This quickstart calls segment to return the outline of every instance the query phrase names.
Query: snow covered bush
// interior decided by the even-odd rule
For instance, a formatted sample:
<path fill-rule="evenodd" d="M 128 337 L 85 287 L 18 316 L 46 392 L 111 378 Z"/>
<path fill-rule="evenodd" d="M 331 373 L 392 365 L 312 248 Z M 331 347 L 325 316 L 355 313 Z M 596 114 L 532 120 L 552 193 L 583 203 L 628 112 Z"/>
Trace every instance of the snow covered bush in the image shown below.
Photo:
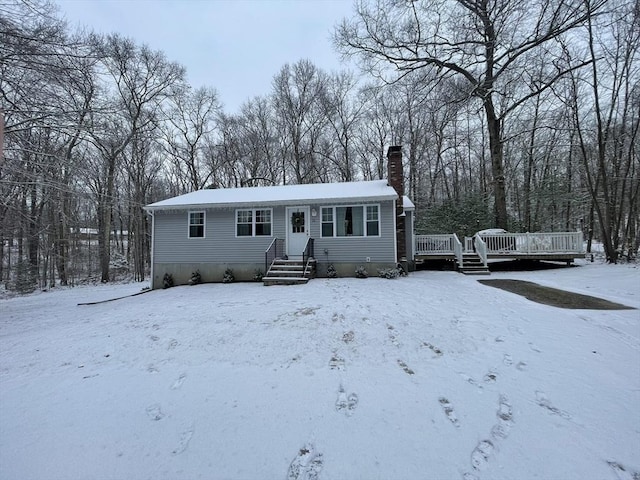
<path fill-rule="evenodd" d="M 327 268 L 327 277 L 330 278 L 337 278 L 337 272 L 333 264 L 329 264 Z"/>
<path fill-rule="evenodd" d="M 190 285 L 196 285 L 202 283 L 202 279 L 199 270 L 195 270 L 197 271 L 193 272 L 189 282 Z"/>
<path fill-rule="evenodd" d="M 362 266 L 358 266 L 355 271 L 356 278 L 366 278 L 368 277 L 368 273 L 364 266 L 360 265 Z"/>
<path fill-rule="evenodd" d="M 389 279 L 394 279 L 401 275 L 400 274 L 397 268 L 387 268 L 385 269 L 378 269 L 378 273 L 379 277 Z"/>
<path fill-rule="evenodd" d="M 174 281 L 172 275 L 166 272 L 163 278 L 163 288 L 166 289 L 174 286 Z"/>
<path fill-rule="evenodd" d="M 260 269 L 256 269 L 254 273 L 253 280 L 256 282 L 261 282 L 263 279 L 264 274 L 263 273 Z"/>
<path fill-rule="evenodd" d="M 397 264 L 396 268 L 378 269 L 378 273 L 381 278 L 394 279 L 400 276 L 404 276 L 408 275 L 401 264 Z"/>
<path fill-rule="evenodd" d="M 230 283 L 234 282 L 235 278 L 233 274 L 233 271 L 229 268 L 227 268 L 224 273 L 222 281 L 224 283 Z"/>

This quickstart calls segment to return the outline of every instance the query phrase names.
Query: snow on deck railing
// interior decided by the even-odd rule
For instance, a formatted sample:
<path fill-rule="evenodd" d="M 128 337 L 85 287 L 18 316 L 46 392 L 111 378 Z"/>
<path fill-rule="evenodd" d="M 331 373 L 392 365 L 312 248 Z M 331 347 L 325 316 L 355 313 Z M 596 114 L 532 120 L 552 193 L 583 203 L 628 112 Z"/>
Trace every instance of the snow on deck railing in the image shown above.
<path fill-rule="evenodd" d="M 464 247 L 465 251 L 473 251 L 473 243 L 474 237 L 466 237 L 465 235 L 464 240 Z"/>
<path fill-rule="evenodd" d="M 456 259 L 457 263 L 461 269 L 463 265 L 463 248 L 462 244 L 456 234 L 454 232 L 453 236 L 453 240 L 454 252 Z"/>
<path fill-rule="evenodd" d="M 488 266 L 487 265 L 488 249 L 483 237 L 475 236 L 473 239 L 473 245 L 475 246 L 475 250 L 478 256 L 482 260 L 484 268 Z"/>
<path fill-rule="evenodd" d="M 582 232 L 551 232 L 547 233 L 511 233 L 482 235 L 482 238 L 486 244 L 488 254 L 495 254 L 524 253 L 584 253 Z"/>
<path fill-rule="evenodd" d="M 585 253 L 582 232 L 550 232 L 548 233 L 517 233 L 487 234 L 481 236 L 486 248 L 486 254 L 530 254 L 553 253 Z M 456 240 L 460 243 L 455 234 L 435 234 L 433 235 L 415 235 L 414 240 L 415 246 L 414 250 L 416 255 L 436 255 L 453 254 L 457 256 L 455 245 Z M 473 237 L 465 237 L 463 252 L 473 252 Z M 478 246 L 476 242 L 476 251 Z"/>
<path fill-rule="evenodd" d="M 414 250 L 417 255 L 436 254 L 454 254 L 454 234 L 435 234 L 431 235 L 416 235 L 414 238 L 415 244 L 415 248 Z"/>

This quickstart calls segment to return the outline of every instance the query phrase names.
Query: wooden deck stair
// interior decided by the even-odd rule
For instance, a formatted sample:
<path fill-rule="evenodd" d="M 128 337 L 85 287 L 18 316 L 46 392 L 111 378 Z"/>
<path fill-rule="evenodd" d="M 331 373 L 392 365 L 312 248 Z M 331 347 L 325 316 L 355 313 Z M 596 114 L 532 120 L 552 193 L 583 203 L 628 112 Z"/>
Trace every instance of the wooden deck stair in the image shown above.
<path fill-rule="evenodd" d="M 464 253 L 462 257 L 462 265 L 459 265 L 459 271 L 466 275 L 489 275 L 490 273 L 488 267 L 484 265 L 482 261 L 478 255 L 474 253 Z"/>
<path fill-rule="evenodd" d="M 265 286 L 274 285 L 285 285 L 306 284 L 310 278 L 314 278 L 316 269 L 316 259 L 309 259 L 306 269 L 302 260 L 295 260 L 275 259 L 269 269 L 267 273 L 263 278 L 263 283 Z"/>

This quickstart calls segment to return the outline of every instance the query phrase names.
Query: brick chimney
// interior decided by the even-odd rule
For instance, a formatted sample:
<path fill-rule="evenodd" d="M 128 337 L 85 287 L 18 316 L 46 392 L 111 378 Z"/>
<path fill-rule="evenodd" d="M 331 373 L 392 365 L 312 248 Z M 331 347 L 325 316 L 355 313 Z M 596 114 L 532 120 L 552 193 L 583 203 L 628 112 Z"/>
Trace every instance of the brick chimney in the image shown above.
<path fill-rule="evenodd" d="M 390 146 L 387 153 L 388 165 L 388 182 L 396 191 L 399 197 L 396 203 L 396 216 L 395 220 L 396 224 L 397 260 L 398 263 L 403 263 L 407 261 L 406 254 L 405 217 L 403 205 L 404 191 L 404 182 L 402 156 L 401 146 Z"/>

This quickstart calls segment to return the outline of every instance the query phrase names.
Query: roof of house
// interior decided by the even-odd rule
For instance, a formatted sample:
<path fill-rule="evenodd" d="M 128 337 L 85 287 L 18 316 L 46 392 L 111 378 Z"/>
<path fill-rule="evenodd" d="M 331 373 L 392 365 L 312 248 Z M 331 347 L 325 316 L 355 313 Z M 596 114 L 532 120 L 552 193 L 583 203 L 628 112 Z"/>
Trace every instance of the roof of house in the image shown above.
<path fill-rule="evenodd" d="M 403 198 L 403 209 L 406 210 L 411 211 L 415 210 L 415 205 L 410 199 L 408 196 L 404 195 Z"/>
<path fill-rule="evenodd" d="M 393 187 L 389 186 L 386 180 L 352 182 L 256 187 L 211 189 L 200 190 L 153 203 L 145 207 L 148 211 L 212 207 L 232 207 L 264 205 L 292 205 L 311 202 L 332 203 L 347 201 L 354 202 L 393 200 L 399 198 Z M 403 203 L 409 210 L 413 205 L 406 196 Z"/>

